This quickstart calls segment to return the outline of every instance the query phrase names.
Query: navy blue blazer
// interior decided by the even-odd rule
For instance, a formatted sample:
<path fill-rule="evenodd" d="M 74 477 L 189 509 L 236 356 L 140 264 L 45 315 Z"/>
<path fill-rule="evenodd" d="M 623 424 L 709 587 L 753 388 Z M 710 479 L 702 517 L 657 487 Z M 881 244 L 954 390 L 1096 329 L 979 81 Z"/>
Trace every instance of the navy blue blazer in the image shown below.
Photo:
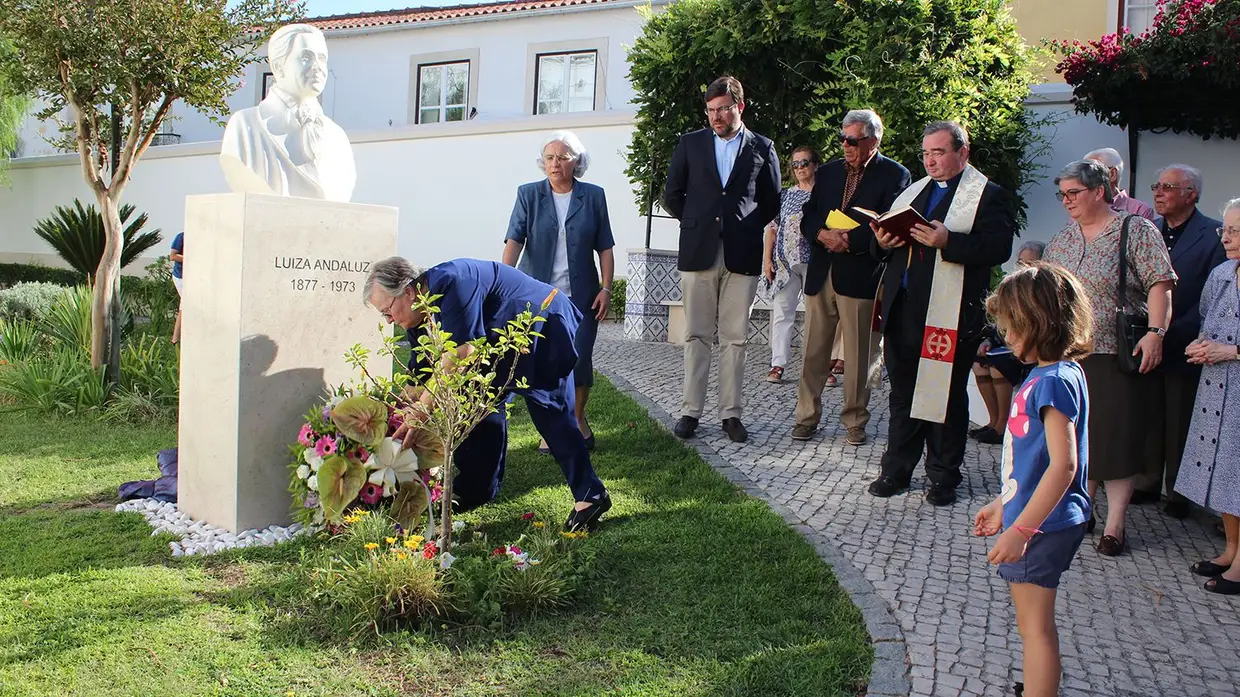
<path fill-rule="evenodd" d="M 531 353 L 519 361 L 515 378 L 529 380 L 531 390 L 514 390 L 538 401 L 563 399 L 559 385 L 573 371 L 579 358 L 573 342 L 582 315 L 564 294 L 516 269 L 497 262 L 471 259 L 455 259 L 427 269 L 424 279 L 429 293 L 442 296 L 437 302 L 440 311 L 437 317 L 443 329 L 451 334 L 454 341 L 462 343 L 482 337 L 493 338 L 493 330 L 506 327 L 508 322 L 527 309 L 537 315 L 543 302 L 554 293 L 550 306 L 542 314 L 546 321 L 534 328 L 543 336 L 536 338 Z M 407 331 L 411 345 L 417 345 L 420 327 Z M 415 353 L 409 369 L 420 377 Z M 548 407 L 563 407 L 557 403 L 544 403 Z"/>
<path fill-rule="evenodd" d="M 1191 373 L 1199 371 L 1199 367 L 1187 363 L 1184 351 L 1200 332 L 1201 319 L 1199 305 L 1204 286 L 1212 270 L 1227 259 L 1217 229 L 1223 224 L 1195 209 L 1184 231 L 1170 251 L 1170 258 L 1178 279 L 1172 294 L 1172 320 L 1164 339 L 1163 364 L 1169 371 Z M 1161 232 L 1165 232 L 1167 222 L 1161 216 L 1154 221 Z"/>
<path fill-rule="evenodd" d="M 604 190 L 599 186 L 577 180 L 574 185 L 565 223 L 571 299 L 574 305 L 586 316 L 592 316 L 591 306 L 600 289 L 599 274 L 595 261 L 597 252 L 613 248 L 615 244 L 610 224 Z M 549 181 L 544 179 L 519 186 L 505 239 L 521 243 L 523 248 L 517 268 L 535 279 L 547 283 L 551 281 L 558 240 L 558 218 Z"/>
<path fill-rule="evenodd" d="M 678 268 L 682 271 L 702 271 L 710 269 L 716 263 L 719 245 L 723 244 L 725 268 L 734 273 L 756 276 L 761 272 L 765 226 L 778 216 L 780 205 L 780 167 L 772 141 L 746 128 L 742 132 L 743 140 L 726 184 L 721 184 L 715 157 L 714 131 L 707 128 L 685 134 L 680 139 L 669 166 L 663 204 L 665 210 L 680 221 Z"/>

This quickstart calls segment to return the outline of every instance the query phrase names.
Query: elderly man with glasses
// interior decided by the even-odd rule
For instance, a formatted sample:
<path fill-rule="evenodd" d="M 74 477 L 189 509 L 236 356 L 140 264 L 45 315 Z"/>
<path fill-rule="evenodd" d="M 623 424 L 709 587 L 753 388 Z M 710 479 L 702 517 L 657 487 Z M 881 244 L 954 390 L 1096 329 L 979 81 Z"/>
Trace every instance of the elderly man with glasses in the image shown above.
<path fill-rule="evenodd" d="M 742 84 L 734 77 L 723 76 L 710 83 L 704 95 L 709 127 L 682 135 L 670 162 L 664 196 L 664 208 L 680 222 L 678 265 L 681 275 L 686 328 L 681 416 L 673 431 L 680 438 L 694 437 L 705 407 L 705 394 L 716 332 L 720 346 L 718 373 L 718 406 L 723 430 L 733 442 L 745 442 L 749 435 L 741 420 L 744 402 L 742 389 L 750 313 L 763 265 L 765 228 L 780 212 L 780 165 L 771 140 L 746 128 L 741 118 L 745 108 Z"/>
<path fill-rule="evenodd" d="M 1108 171 L 1113 194 L 1111 206 L 1115 212 L 1139 215 L 1151 221 L 1155 221 L 1156 215 L 1154 209 L 1148 204 L 1131 196 L 1121 187 L 1121 183 L 1124 169 L 1124 162 L 1118 151 L 1113 148 L 1100 148 L 1085 155 L 1084 159 L 1097 162 L 1105 167 Z"/>
<path fill-rule="evenodd" d="M 842 332 L 841 354 L 844 361 L 844 401 L 840 419 L 846 431 L 846 443 L 856 446 L 866 443 L 869 418 L 870 376 L 876 365 L 879 336 L 871 330 L 874 301 L 879 279 L 879 260 L 870 254 L 874 234 L 867 225 L 843 229 L 832 224 L 831 211 L 845 212 L 851 206 L 882 212 L 889 210 L 897 196 L 910 185 L 911 174 L 904 166 L 878 153 L 884 131 L 882 120 L 872 109 L 852 110 L 845 115 L 839 137 L 844 156 L 824 164 L 816 173 L 814 187 L 803 209 L 801 231 L 812 247 L 805 277 L 804 361 L 798 387 L 798 398 L 791 438 L 806 441 L 814 435 L 821 419 L 821 396 L 832 367 L 832 350 L 837 332 Z"/>
<path fill-rule="evenodd" d="M 1150 187 L 1154 194 L 1154 207 L 1159 216 L 1155 221 L 1169 251 L 1172 265 L 1178 277 L 1172 296 L 1172 319 L 1164 340 L 1164 357 L 1157 396 L 1163 406 L 1163 428 L 1150 429 L 1150 450 L 1163 456 L 1151 459 L 1148 469 L 1138 477 L 1132 501 L 1136 504 L 1160 501 L 1164 483 L 1169 499 L 1165 511 L 1171 517 L 1182 519 L 1190 513 L 1188 501 L 1173 491 L 1187 437 L 1202 368 L 1187 361 L 1185 350 L 1199 335 L 1201 323 L 1199 306 L 1203 289 L 1211 271 L 1225 260 L 1225 251 L 1216 231 L 1223 223 L 1200 212 L 1197 207 L 1203 191 L 1203 180 L 1199 170 L 1184 164 L 1172 164 L 1159 171 L 1157 182 Z"/>

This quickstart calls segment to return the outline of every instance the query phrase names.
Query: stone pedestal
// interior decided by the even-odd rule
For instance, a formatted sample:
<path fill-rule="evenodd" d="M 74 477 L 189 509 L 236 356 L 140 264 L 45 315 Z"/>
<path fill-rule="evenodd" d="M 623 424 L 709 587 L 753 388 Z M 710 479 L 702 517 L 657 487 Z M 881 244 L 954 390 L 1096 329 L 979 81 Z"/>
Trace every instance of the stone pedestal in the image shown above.
<path fill-rule="evenodd" d="M 624 333 L 627 339 L 643 341 L 668 341 L 669 305 L 682 301 L 680 274 L 677 264 L 678 252 L 674 250 L 664 250 L 642 248 L 627 250 L 627 278 Z"/>
<path fill-rule="evenodd" d="M 344 359 L 345 351 L 358 342 L 372 350 L 371 375 L 391 376 L 391 360 L 374 355 L 382 345 L 380 314 L 364 305 L 363 282 L 373 262 L 396 253 L 397 212 L 395 208 L 255 194 L 218 194 L 187 197 L 186 206 L 179 429 L 179 508 L 189 516 L 234 531 L 283 524 L 290 520 L 288 446 L 295 441 L 305 413 L 329 387 L 350 381 L 357 375 Z"/>

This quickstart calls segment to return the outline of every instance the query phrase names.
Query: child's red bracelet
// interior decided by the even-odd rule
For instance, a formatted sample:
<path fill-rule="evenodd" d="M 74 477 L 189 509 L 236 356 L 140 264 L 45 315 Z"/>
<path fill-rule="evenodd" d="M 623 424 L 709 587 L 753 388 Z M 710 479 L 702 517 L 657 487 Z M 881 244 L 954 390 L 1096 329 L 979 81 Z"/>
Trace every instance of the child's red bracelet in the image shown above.
<path fill-rule="evenodd" d="M 1043 533 L 1040 529 L 1022 526 L 1014 526 L 1014 529 L 1026 537 L 1027 540 L 1031 540 L 1034 535 Z"/>

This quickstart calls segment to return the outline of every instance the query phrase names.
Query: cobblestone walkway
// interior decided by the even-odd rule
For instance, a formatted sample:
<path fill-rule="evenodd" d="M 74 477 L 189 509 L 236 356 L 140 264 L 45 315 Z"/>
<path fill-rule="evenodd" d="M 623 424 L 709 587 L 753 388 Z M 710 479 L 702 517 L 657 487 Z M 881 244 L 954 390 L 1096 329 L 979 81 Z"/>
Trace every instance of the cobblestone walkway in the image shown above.
<path fill-rule="evenodd" d="M 829 541 L 856 567 L 889 605 L 904 635 L 912 696 L 1010 695 L 1012 683 L 1020 678 L 1020 644 L 1006 587 L 984 558 L 990 542 L 972 537 L 972 514 L 997 494 L 999 447 L 969 443 L 958 504 L 939 510 L 923 501 L 923 471 L 919 468 L 910 493 L 885 500 L 869 496 L 864 488 L 878 473 L 887 433 L 886 389 L 874 392 L 868 445 L 848 447 L 837 424 L 841 391 L 829 387 L 824 397 L 824 423 L 813 441 L 790 440 L 800 356 L 795 354 L 782 386 L 764 382 L 770 353 L 765 346 L 752 346 L 747 363 L 746 445 L 730 443 L 716 420 L 714 373 L 697 440 L 756 483 L 768 496 Z M 1062 695 L 1095 697 L 1240 696 L 1240 600 L 1206 593 L 1188 569 L 1190 562 L 1213 557 L 1223 546 L 1204 519 L 1171 520 L 1151 506 L 1138 506 L 1129 510 L 1129 554 L 1111 559 L 1094 552 L 1097 536 L 1088 536 L 1060 589 L 1058 614 L 1065 676 Z M 596 368 L 625 381 L 675 418 L 678 414 L 682 371 L 682 349 L 674 344 L 626 342 L 618 325 L 601 326 L 595 357 Z"/>

